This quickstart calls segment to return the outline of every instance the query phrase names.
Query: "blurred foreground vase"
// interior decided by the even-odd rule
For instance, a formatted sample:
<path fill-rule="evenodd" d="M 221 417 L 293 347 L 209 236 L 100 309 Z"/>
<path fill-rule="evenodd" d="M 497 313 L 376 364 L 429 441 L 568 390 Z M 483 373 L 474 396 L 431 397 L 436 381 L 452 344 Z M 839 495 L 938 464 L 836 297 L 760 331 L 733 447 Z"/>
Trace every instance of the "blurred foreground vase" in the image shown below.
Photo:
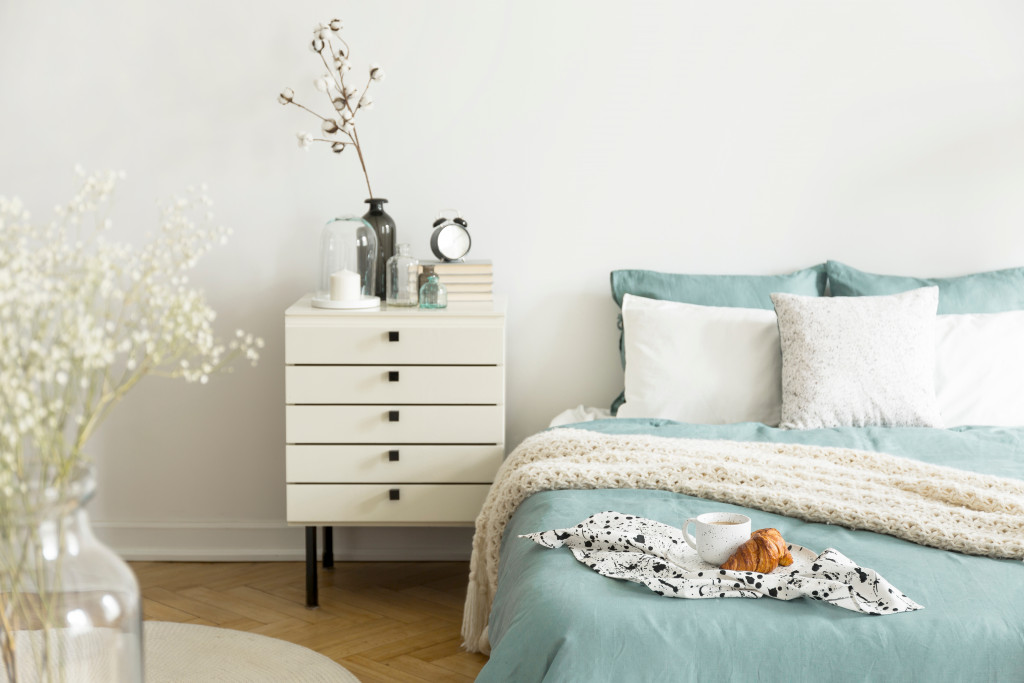
<path fill-rule="evenodd" d="M 91 470 L 83 470 L 61 487 L 43 485 L 39 476 L 26 477 L 26 488 L 5 491 L 0 501 L 0 606 L 4 616 L 0 624 L 0 649 L 6 681 L 13 683 L 46 683 L 92 681 L 108 683 L 135 683 L 143 680 L 141 599 L 137 580 L 126 563 L 93 535 L 84 507 L 96 488 Z"/>

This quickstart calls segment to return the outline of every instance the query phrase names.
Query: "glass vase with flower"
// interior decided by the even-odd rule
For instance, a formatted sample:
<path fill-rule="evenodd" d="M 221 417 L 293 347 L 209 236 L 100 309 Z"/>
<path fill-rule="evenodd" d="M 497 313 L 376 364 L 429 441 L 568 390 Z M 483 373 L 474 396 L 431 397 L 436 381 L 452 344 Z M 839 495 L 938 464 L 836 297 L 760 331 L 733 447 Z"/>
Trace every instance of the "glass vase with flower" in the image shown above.
<path fill-rule="evenodd" d="M 85 508 L 95 489 L 93 469 L 82 466 L 68 473 L 66 477 L 39 468 L 36 462 L 29 472 L 20 473 L 24 485 L 8 486 L 0 505 L 0 567 L 8 569 L 0 583 L 4 598 L 4 627 L 0 637 L 7 680 L 16 683 L 31 681 L 103 681 L 113 683 L 132 683 L 142 680 L 143 666 L 141 646 L 142 612 L 138 583 L 129 566 L 93 534 Z"/>
<path fill-rule="evenodd" d="M 324 94 L 330 104 L 329 112 L 324 115 L 297 101 L 295 91 L 289 87 L 278 93 L 279 104 L 299 107 L 319 119 L 322 138 L 304 131 L 297 132 L 298 145 L 304 149 L 309 149 L 314 141 L 327 143 L 333 153 L 340 154 L 350 148 L 355 151 L 367 186 L 369 209 L 363 217 L 375 230 L 377 247 L 376 279 L 374 289 L 378 296 L 385 297 L 385 273 L 387 261 L 394 255 L 396 240 L 395 220 L 384 210 L 383 204 L 389 200 L 374 195 L 370 182 L 362 143 L 357 130 L 356 120 L 360 113 L 372 106 L 374 100 L 369 90 L 373 84 L 384 80 L 385 72 L 379 65 L 370 64 L 366 82 L 361 88 L 352 82 L 351 50 L 343 35 L 343 22 L 338 18 L 314 27 L 309 49 L 318 56 L 326 71 L 313 81 L 315 89 Z"/>
<path fill-rule="evenodd" d="M 188 273 L 214 245 L 225 242 L 230 231 L 213 223 L 205 188 L 193 189 L 162 207 L 160 229 L 152 242 L 140 248 L 108 239 L 111 222 L 104 217 L 121 175 L 113 172 L 87 175 L 78 168 L 79 190 L 48 225 L 36 225 L 19 200 L 0 197 L 0 416 L 0 654 L 9 683 L 97 680 L 113 683 L 142 680 L 140 596 L 129 567 L 93 535 L 84 508 L 94 489 L 87 446 L 96 429 L 129 391 L 148 375 L 204 383 L 241 357 L 255 364 L 263 341 L 239 329 L 228 341 L 216 336 L 211 326 L 216 313 L 205 301 L 202 291 L 188 285 Z"/>

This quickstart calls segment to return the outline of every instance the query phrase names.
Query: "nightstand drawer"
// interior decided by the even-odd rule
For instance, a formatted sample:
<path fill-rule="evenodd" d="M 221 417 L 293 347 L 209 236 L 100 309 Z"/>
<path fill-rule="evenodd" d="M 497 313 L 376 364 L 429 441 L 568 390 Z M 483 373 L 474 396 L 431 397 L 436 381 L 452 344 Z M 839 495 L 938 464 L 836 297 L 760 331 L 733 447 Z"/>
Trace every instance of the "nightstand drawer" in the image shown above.
<path fill-rule="evenodd" d="M 285 364 L 351 364 L 498 365 L 503 363 L 503 328 L 497 325 L 439 325 L 426 320 L 400 321 L 385 324 L 375 321 L 371 324 L 360 320 L 353 320 L 342 326 L 288 324 L 285 331 Z"/>
<path fill-rule="evenodd" d="M 499 366 L 360 366 L 286 366 L 286 403 L 291 404 L 503 404 L 503 368 Z"/>
<path fill-rule="evenodd" d="M 402 405 L 367 406 L 357 405 L 331 406 L 300 405 L 286 407 L 286 444 L 308 444 L 409 443 L 432 444 L 461 443 L 492 444 L 504 443 L 504 406 L 460 406 Z"/>
<path fill-rule="evenodd" d="M 445 524 L 472 523 L 479 513 L 490 485 L 454 484 L 419 484 L 415 485 L 381 484 L 288 484 L 287 489 L 287 518 L 290 523 L 301 524 Z"/>
<path fill-rule="evenodd" d="M 410 445 L 288 445 L 286 449 L 286 482 L 291 483 L 353 483 L 398 482 L 447 483 L 490 483 L 503 459 L 503 445 L 456 445 L 434 446 Z"/>

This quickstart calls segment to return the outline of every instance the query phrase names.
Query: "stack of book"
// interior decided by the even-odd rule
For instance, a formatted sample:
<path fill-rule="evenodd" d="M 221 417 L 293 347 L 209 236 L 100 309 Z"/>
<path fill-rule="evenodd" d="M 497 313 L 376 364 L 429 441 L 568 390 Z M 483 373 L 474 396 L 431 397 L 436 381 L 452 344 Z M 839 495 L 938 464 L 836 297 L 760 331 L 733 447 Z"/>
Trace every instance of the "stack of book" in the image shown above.
<path fill-rule="evenodd" d="M 424 266 L 432 266 L 439 281 L 446 286 L 448 302 L 488 302 L 493 301 L 493 268 L 491 260 L 467 260 L 458 262 L 421 261 L 420 266 L 421 278 Z"/>

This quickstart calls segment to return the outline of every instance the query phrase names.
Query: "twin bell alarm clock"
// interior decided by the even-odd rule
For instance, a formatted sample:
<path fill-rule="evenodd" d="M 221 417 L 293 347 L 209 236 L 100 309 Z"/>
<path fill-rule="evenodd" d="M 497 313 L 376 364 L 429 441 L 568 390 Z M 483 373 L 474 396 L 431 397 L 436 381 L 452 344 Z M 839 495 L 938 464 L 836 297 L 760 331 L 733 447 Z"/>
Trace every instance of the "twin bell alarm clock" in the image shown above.
<path fill-rule="evenodd" d="M 447 262 L 456 261 L 461 261 L 469 251 L 471 246 L 471 239 L 468 229 L 468 223 L 457 210 L 446 209 L 439 212 L 437 218 L 433 223 L 433 231 L 430 241 L 431 250 L 438 260 Z M 454 217 L 445 217 L 445 213 L 455 213 Z"/>

